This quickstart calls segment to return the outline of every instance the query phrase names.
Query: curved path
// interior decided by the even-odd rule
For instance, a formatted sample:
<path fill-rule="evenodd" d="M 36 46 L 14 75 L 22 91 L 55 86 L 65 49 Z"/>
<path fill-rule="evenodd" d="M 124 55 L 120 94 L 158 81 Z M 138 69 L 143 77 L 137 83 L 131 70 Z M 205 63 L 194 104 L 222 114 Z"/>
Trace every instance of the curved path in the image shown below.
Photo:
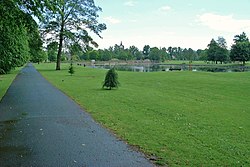
<path fill-rule="evenodd" d="M 120 141 L 99 125 L 85 112 L 75 103 L 65 95 L 46 81 L 35 69 L 32 65 L 27 65 L 16 78 L 0 103 L 0 167 L 8 166 L 15 167 L 15 166 L 58 167 L 107 167 L 142 167 L 153 166 L 143 155 L 130 149 L 124 142 Z"/>

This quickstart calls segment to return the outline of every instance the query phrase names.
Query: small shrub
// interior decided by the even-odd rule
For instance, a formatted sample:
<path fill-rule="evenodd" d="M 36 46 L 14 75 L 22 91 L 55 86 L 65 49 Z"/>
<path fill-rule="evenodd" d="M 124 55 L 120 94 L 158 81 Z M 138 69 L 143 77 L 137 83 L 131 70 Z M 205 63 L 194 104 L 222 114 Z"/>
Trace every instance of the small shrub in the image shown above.
<path fill-rule="evenodd" d="M 107 72 L 104 83 L 103 84 L 103 88 L 105 87 L 109 89 L 110 90 L 113 88 L 118 88 L 119 83 L 118 79 L 118 75 L 115 70 L 116 69 L 112 68 Z"/>
<path fill-rule="evenodd" d="M 71 62 L 69 69 L 69 71 L 68 71 L 71 75 L 71 76 L 75 73 L 74 68 L 72 63 Z"/>

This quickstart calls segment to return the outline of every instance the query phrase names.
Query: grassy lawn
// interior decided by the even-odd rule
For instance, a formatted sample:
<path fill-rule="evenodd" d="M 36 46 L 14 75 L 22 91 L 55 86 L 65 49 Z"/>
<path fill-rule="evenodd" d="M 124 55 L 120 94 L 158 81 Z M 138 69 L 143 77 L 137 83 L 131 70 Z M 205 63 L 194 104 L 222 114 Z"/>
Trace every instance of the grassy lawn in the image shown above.
<path fill-rule="evenodd" d="M 69 75 L 68 70 L 69 65 L 63 64 L 61 71 L 54 71 L 55 64 L 40 64 L 35 67 L 52 83 L 72 98 L 90 113 L 99 122 L 113 131 L 120 137 L 149 155 L 158 157 L 156 164 L 167 164 L 170 166 L 250 166 L 250 77 L 250 73 L 223 73 L 189 72 L 158 72 L 148 73 L 118 72 L 119 78 L 121 85 L 119 89 L 111 91 L 101 89 L 102 83 L 104 79 L 106 71 L 105 70 L 80 67 L 75 67 L 76 73 L 72 76 Z"/>
<path fill-rule="evenodd" d="M 0 75 L 0 102 L 2 98 L 11 84 L 12 82 L 13 81 L 20 70 L 22 68 L 17 68 L 16 70 L 12 70 L 9 74 L 4 75 Z"/>

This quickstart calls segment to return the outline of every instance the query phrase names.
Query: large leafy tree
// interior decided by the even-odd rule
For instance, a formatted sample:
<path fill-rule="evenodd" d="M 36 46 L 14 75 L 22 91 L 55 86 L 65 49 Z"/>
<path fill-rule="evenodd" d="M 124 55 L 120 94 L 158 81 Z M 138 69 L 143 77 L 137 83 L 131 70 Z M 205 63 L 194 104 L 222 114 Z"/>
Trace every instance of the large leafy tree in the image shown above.
<path fill-rule="evenodd" d="M 27 62 L 30 58 L 34 61 L 40 61 L 42 57 L 46 57 L 42 49 L 42 41 L 39 34 L 38 26 L 34 19 L 33 19 L 32 15 L 36 16 L 41 19 L 43 9 L 45 6 L 49 9 L 52 9 L 49 0 L 0 0 L 0 56 L 0 69 L 1 73 L 7 73 L 13 68 L 20 66 Z"/>
<path fill-rule="evenodd" d="M 237 34 L 234 38 L 234 43 L 231 48 L 230 57 L 232 61 L 239 61 L 243 62 L 243 65 L 245 65 L 245 62 L 250 60 L 250 43 L 248 38 L 246 34 L 243 32 L 242 34 L 238 35 Z"/>
<path fill-rule="evenodd" d="M 27 32 L 28 34 L 28 38 L 30 53 L 30 57 L 31 61 L 35 63 L 39 63 L 45 60 L 47 60 L 47 55 L 42 49 L 42 47 L 43 43 L 41 39 L 38 27 L 38 25 L 36 22 L 32 17 L 32 16 L 26 13 L 24 13 L 23 22 L 25 23 Z"/>
<path fill-rule="evenodd" d="M 161 54 L 159 49 L 156 47 L 152 47 L 154 48 L 150 48 L 149 59 L 155 62 L 160 62 L 161 58 Z"/>
<path fill-rule="evenodd" d="M 167 56 L 166 50 L 165 48 L 161 49 L 157 48 L 158 47 L 154 47 L 150 49 L 149 58 L 151 60 L 155 62 L 159 62 L 163 61 L 161 62 L 165 61 L 165 60 Z"/>
<path fill-rule="evenodd" d="M 6 73 L 10 71 L 11 69 L 16 67 L 21 66 L 29 59 L 29 50 L 30 52 L 29 43 L 29 39 L 26 25 L 24 20 L 25 13 L 22 12 L 13 1 L 1 1 L 0 6 L 0 61 L 0 73 Z"/>
<path fill-rule="evenodd" d="M 225 40 L 223 40 L 220 36 L 217 41 L 219 42 L 216 42 L 213 38 L 210 43 L 209 45 L 208 43 L 207 55 L 207 59 L 208 61 L 212 61 L 216 62 L 216 65 L 218 61 L 222 63 L 226 61 L 227 61 L 228 57 L 228 50 L 226 48 L 226 44 Z"/>
<path fill-rule="evenodd" d="M 99 45 L 90 37 L 88 30 L 92 31 L 100 37 L 101 32 L 106 29 L 106 24 L 98 24 L 97 18 L 99 17 L 97 13 L 102 9 L 94 4 L 94 0 L 60 0 L 59 2 L 54 4 L 55 10 L 46 10 L 44 18 L 46 18 L 42 25 L 43 32 L 50 35 L 54 39 L 58 40 L 59 45 L 58 49 L 56 70 L 60 70 L 61 55 L 63 48 L 63 43 L 65 46 L 69 46 L 73 43 L 78 43 L 83 46 L 88 46 L 90 43 L 96 47 Z"/>
<path fill-rule="evenodd" d="M 142 55 L 142 54 L 137 47 L 133 45 L 134 46 L 130 46 L 128 49 L 128 51 L 131 56 L 130 60 L 131 59 L 135 59 L 140 60 L 143 58 Z"/>
<path fill-rule="evenodd" d="M 104 61 L 108 61 L 112 59 L 112 52 L 111 52 L 107 49 L 102 50 L 100 49 L 97 51 L 99 52 L 99 56 L 100 60 Z"/>

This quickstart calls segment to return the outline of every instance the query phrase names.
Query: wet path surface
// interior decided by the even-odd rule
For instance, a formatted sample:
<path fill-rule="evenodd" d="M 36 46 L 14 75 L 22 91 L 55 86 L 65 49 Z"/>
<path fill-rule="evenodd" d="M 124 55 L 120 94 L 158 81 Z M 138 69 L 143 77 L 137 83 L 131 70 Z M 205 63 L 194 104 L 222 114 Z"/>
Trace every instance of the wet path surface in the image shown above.
<path fill-rule="evenodd" d="M 83 167 L 90 167 L 131 167 L 135 166 L 142 167 L 153 166 L 143 155 L 132 150 L 125 144 L 117 139 L 111 134 L 93 121 L 93 119 L 87 114 L 75 103 L 61 92 L 47 82 L 35 69 L 32 65 L 27 65 L 20 73 L 14 81 L 0 103 L 0 167 L 10 166 L 14 166 L 56 167 L 72 167 L 76 166 Z"/>

